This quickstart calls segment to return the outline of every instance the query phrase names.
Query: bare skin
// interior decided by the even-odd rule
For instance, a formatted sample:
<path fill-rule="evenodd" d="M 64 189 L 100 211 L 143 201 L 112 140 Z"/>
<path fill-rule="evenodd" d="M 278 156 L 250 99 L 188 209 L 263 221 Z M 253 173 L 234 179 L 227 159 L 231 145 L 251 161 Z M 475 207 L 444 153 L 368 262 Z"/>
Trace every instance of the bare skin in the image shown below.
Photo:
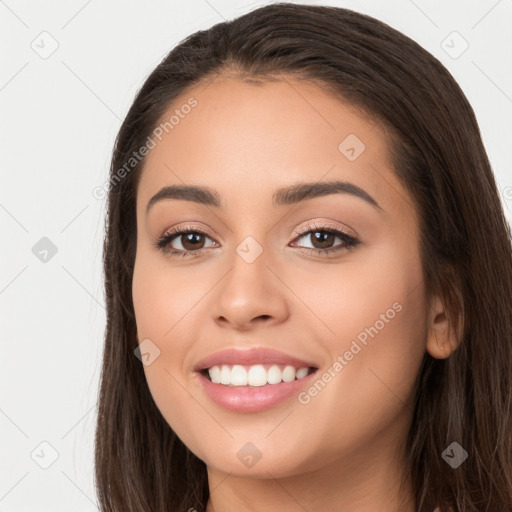
<path fill-rule="evenodd" d="M 133 281 L 133 296 L 139 342 L 148 338 L 160 349 L 160 356 L 144 368 L 152 396 L 166 420 L 189 449 L 207 464 L 210 493 L 207 512 L 280 511 L 414 512 L 410 484 L 399 494 L 400 479 L 408 474 L 400 452 L 412 419 L 413 384 L 426 351 L 435 358 L 446 358 L 456 346 L 440 298 L 436 297 L 431 308 L 427 307 L 419 251 L 419 228 L 413 198 L 397 179 L 391 167 L 385 135 L 378 125 L 361 116 L 353 107 L 331 97 L 314 86 L 289 78 L 257 86 L 223 76 L 206 87 L 192 89 L 173 103 L 170 113 L 193 96 L 199 103 L 149 153 L 137 192 L 137 251 Z M 264 412 L 239 413 L 221 408 L 206 395 L 193 368 L 201 358 L 228 347 L 271 347 L 317 364 L 319 377 L 330 370 L 336 375 L 309 401 L 293 397 Z M 380 207 L 349 193 L 331 194 L 304 200 L 294 205 L 272 206 L 272 195 L 277 189 L 303 182 L 337 181 L 349 182 L 364 190 Z M 222 203 L 219 208 L 183 200 L 167 199 L 157 202 L 146 212 L 147 203 L 162 187 L 176 184 L 206 186 L 217 191 Z M 170 228 L 183 226 L 207 233 L 192 246 L 182 234 L 167 244 L 169 250 L 198 252 L 198 256 L 174 257 L 154 245 Z M 345 231 L 360 242 L 350 249 L 337 234 L 321 245 L 313 236 L 325 227 Z M 235 250 L 250 235 L 262 249 L 260 256 L 249 264 Z M 250 441 L 262 457 L 252 468 L 242 463 L 236 453 Z M 364 329 L 384 325 L 353 357 L 345 356 Z M 347 148 L 338 146 L 352 133 L 365 144 L 365 149 L 353 138 Z M 346 363 L 340 371 L 332 370 L 340 355 Z M 296 231 L 313 224 L 310 230 L 298 235 Z M 337 252 L 325 253 L 327 248 L 338 248 Z M 324 253 L 312 254 L 315 247 Z"/>

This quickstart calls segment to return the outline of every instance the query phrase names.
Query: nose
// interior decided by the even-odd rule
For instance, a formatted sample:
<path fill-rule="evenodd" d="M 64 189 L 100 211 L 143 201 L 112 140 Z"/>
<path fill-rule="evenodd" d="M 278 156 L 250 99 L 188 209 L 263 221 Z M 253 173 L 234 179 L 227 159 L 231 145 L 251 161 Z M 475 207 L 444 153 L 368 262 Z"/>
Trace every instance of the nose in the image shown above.
<path fill-rule="evenodd" d="M 289 311 L 286 296 L 287 288 L 277 276 L 280 272 L 275 268 L 269 268 L 265 252 L 264 250 L 259 257 L 250 263 L 236 253 L 233 258 L 233 266 L 217 287 L 214 310 L 214 320 L 223 328 L 229 327 L 241 331 L 247 331 L 262 325 L 271 326 L 280 324 L 288 319 Z"/>

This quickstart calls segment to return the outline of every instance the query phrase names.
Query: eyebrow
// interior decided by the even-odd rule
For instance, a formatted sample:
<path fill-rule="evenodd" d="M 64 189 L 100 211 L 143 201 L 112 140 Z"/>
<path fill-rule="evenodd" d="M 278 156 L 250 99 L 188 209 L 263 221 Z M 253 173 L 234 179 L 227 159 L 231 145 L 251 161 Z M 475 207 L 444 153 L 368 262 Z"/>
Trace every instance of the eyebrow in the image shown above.
<path fill-rule="evenodd" d="M 365 201 L 378 210 L 383 211 L 377 201 L 363 189 L 349 182 L 339 181 L 329 181 L 331 182 L 311 183 L 301 183 L 280 189 L 274 192 L 272 200 L 273 207 L 296 204 L 301 201 L 334 194 L 348 194 L 359 198 Z M 149 201 L 146 208 L 146 214 L 154 204 L 164 200 L 184 200 L 193 202 L 204 205 L 220 208 L 221 204 L 220 197 L 216 191 L 208 187 L 189 185 L 173 185 L 164 187 L 155 194 Z"/>

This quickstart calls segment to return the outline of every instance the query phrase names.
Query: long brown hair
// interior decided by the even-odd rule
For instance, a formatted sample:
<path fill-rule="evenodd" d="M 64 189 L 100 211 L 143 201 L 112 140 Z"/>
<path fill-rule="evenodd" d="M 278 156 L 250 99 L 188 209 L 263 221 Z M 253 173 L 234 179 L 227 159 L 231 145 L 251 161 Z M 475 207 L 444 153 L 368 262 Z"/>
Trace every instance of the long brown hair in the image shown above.
<path fill-rule="evenodd" d="M 95 482 L 102 512 L 204 511 L 209 495 L 205 463 L 189 451 L 166 422 L 152 399 L 140 360 L 133 355 L 138 343 L 131 291 L 136 245 L 136 192 L 144 158 L 130 169 L 125 164 L 144 145 L 177 95 L 224 73 L 242 80 L 288 76 L 311 81 L 367 113 L 387 130 L 395 172 L 414 199 L 419 216 L 424 280 L 429 299 L 437 292 L 444 296 L 447 313 L 462 342 L 450 358 L 439 361 L 426 353 L 417 381 L 415 411 L 406 446 L 417 512 L 431 512 L 437 505 L 441 511 L 512 511 L 512 263 L 511 234 L 473 110 L 459 86 L 438 60 L 412 40 L 377 19 L 342 8 L 279 3 L 261 7 L 235 19 L 192 34 L 177 45 L 152 72 L 139 91 L 118 133 L 112 159 L 103 256 L 107 319 L 95 445 Z M 454 440 L 468 452 L 468 458 L 455 470 L 443 460 L 442 453 Z"/>

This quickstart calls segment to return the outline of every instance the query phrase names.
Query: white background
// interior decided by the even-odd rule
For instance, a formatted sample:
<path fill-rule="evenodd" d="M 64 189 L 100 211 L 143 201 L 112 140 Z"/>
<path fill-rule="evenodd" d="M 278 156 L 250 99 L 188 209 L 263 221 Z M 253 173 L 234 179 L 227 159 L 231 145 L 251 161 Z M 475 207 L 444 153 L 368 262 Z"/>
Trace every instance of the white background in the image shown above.
<path fill-rule="evenodd" d="M 0 70 L 1 152 L 0 224 L 2 231 L 0 274 L 1 337 L 0 460 L 0 512 L 28 511 L 97 511 L 93 479 L 93 443 L 97 394 L 105 321 L 101 259 L 105 200 L 97 200 L 91 192 L 106 181 L 114 138 L 139 86 L 170 49 L 190 33 L 245 13 L 268 2 L 215 0 L 157 1 L 84 0 L 32 2 L 0 1 L 0 35 L 3 52 Z M 403 0 L 296 2 L 346 7 L 372 15 L 405 33 L 437 57 L 452 73 L 473 105 L 508 215 L 512 219 L 512 57 L 512 0 L 447 1 Z M 453 59 L 441 44 L 455 30 L 470 44 L 460 57 Z M 42 237 L 50 238 L 58 252 L 46 262 L 40 261 L 31 250 Z M 51 49 L 52 38 L 59 44 L 57 50 L 45 60 L 31 47 Z M 46 470 L 39 466 L 51 463 L 53 449 L 59 456 Z M 451 45 L 460 48 L 460 38 Z"/>

